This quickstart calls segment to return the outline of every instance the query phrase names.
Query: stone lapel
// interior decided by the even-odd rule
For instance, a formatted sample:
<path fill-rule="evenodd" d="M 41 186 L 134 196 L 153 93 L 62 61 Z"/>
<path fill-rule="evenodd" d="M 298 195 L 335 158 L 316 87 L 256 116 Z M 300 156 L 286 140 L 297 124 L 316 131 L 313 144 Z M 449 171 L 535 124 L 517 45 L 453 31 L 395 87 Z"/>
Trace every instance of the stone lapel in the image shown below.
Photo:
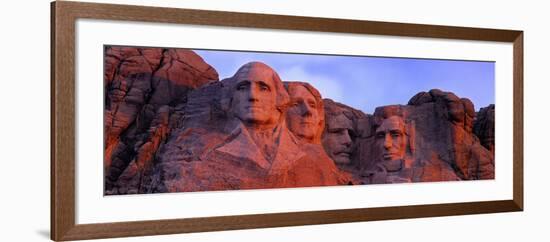
<path fill-rule="evenodd" d="M 281 124 L 280 129 L 278 133 L 278 137 L 274 139 L 278 144 L 277 151 L 272 163 L 266 160 L 262 153 L 251 137 L 249 133 L 242 123 L 239 123 L 233 130 L 227 141 L 224 145 L 217 147 L 215 151 L 231 156 L 239 160 L 241 160 L 254 163 L 261 168 L 269 171 L 269 173 L 276 173 L 290 169 L 296 161 L 305 156 L 304 152 L 300 150 L 297 139 L 292 135 L 284 123 Z"/>

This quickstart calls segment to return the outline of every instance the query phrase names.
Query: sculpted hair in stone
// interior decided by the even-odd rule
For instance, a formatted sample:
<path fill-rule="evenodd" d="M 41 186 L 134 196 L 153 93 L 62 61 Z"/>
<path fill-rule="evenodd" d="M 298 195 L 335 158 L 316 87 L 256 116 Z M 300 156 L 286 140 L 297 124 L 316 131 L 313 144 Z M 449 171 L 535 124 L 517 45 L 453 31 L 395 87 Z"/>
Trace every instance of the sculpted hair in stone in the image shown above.
<path fill-rule="evenodd" d="M 407 120 L 403 117 L 406 116 L 406 110 L 400 105 L 389 105 L 387 106 L 379 107 L 375 109 L 374 116 L 374 121 L 373 130 L 375 130 L 381 125 L 384 120 L 393 116 L 396 116 L 401 118 L 404 124 L 405 128 L 405 134 L 407 137 L 407 150 L 410 155 L 414 155 L 415 151 L 415 137 L 416 133 L 415 124 L 413 120 Z M 372 132 L 373 134 L 376 132 Z"/>

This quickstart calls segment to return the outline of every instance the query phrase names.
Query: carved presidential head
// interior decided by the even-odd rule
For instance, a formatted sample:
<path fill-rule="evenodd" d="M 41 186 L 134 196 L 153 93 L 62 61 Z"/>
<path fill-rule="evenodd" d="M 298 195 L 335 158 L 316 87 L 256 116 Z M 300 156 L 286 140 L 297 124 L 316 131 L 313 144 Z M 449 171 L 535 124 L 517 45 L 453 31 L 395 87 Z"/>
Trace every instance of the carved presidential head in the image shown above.
<path fill-rule="evenodd" d="M 287 124 L 291 132 L 293 132 L 296 136 L 309 143 L 321 144 L 321 138 L 325 125 L 324 107 L 322 98 L 318 90 L 308 83 L 302 82 L 284 82 L 285 86 L 290 96 L 290 102 L 286 116 Z"/>
<path fill-rule="evenodd" d="M 414 122 L 410 121 L 408 122 L 402 117 L 404 116 L 402 107 L 399 105 L 391 105 L 382 107 L 376 109 L 375 114 L 375 118 L 374 145 L 373 149 L 374 153 L 374 157 L 376 161 L 384 161 L 405 160 L 407 156 L 412 156 L 414 149 Z"/>
<path fill-rule="evenodd" d="M 327 114 L 324 136 L 323 134 L 322 142 L 326 152 L 332 159 L 336 164 L 341 165 L 346 165 L 351 163 L 352 145 L 353 122 L 342 112 L 338 113 L 331 113 L 329 118 Z"/>
<path fill-rule="evenodd" d="M 388 161 L 395 160 L 402 160 L 405 158 L 407 141 L 406 135 L 405 124 L 404 120 L 398 116 L 391 116 L 391 117 L 384 119 L 379 127 L 375 130 L 375 144 L 379 154 L 380 160 Z"/>
<path fill-rule="evenodd" d="M 230 115 L 241 120 L 245 126 L 264 127 L 268 128 L 280 123 L 289 101 L 289 97 L 278 74 L 269 66 L 260 62 L 251 62 L 240 67 L 233 77 L 229 78 L 226 83 L 225 93 L 227 102 L 221 105 L 227 110 Z"/>

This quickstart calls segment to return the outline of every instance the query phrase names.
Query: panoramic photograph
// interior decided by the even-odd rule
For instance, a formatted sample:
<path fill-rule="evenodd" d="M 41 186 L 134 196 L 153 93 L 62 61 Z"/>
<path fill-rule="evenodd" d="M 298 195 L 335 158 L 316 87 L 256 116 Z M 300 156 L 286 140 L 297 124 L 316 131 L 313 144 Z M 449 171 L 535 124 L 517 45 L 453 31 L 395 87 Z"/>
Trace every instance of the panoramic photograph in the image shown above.
<path fill-rule="evenodd" d="M 463 182 L 495 179 L 495 62 L 483 61 L 337 55 L 306 53 L 286 53 L 104 45 L 104 195 L 136 194 L 311 187 L 416 183 L 421 182 Z"/>

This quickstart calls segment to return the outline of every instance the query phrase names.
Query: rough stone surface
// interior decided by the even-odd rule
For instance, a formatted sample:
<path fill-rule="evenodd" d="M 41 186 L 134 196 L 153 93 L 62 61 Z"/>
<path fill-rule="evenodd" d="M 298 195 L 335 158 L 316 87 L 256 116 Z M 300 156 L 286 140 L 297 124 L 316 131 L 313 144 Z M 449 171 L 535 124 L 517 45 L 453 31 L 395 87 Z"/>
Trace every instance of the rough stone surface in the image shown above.
<path fill-rule="evenodd" d="M 323 145 L 326 152 L 335 162 L 340 170 L 351 175 L 353 184 L 359 184 L 363 183 L 360 175 L 364 166 L 361 161 L 370 160 L 367 156 L 368 147 L 361 147 L 365 139 L 372 136 L 371 129 L 372 123 L 372 116 L 340 103 L 334 101 L 330 99 L 324 99 L 325 123 L 325 129 L 322 138 Z"/>
<path fill-rule="evenodd" d="M 185 105 L 188 91 L 218 80 L 218 73 L 193 51 L 182 49 L 143 48 L 122 47 L 105 47 L 104 78 L 105 99 L 104 124 L 104 138 L 105 150 L 104 154 L 105 188 L 105 194 L 132 193 L 138 192 L 135 187 L 128 184 L 139 181 L 144 172 L 151 167 L 156 151 L 170 131 L 170 121 L 175 113 Z"/>
<path fill-rule="evenodd" d="M 157 153 L 157 164 L 149 184 L 141 185 L 146 188 L 141 192 L 179 192 L 221 190 L 321 186 L 349 184 L 349 178 L 345 173 L 341 173 L 319 144 L 310 144 L 302 142 L 291 133 L 287 127 L 283 116 L 274 123 L 274 128 L 268 131 L 273 138 L 274 154 L 271 158 L 264 153 L 262 147 L 254 139 L 255 128 L 246 126 L 244 121 L 233 115 L 234 99 L 231 94 L 238 91 L 239 81 L 253 82 L 258 77 L 269 83 L 265 78 L 271 79 L 280 88 L 270 87 L 274 91 L 286 93 L 281 81 L 271 73 L 272 70 L 262 64 L 255 63 L 242 68 L 234 77 L 225 79 L 220 82 L 204 86 L 190 93 L 180 128 L 176 128 L 166 142 Z"/>
<path fill-rule="evenodd" d="M 491 137 L 490 125 L 494 125 L 494 117 L 490 122 L 488 117 L 489 107 L 482 110 L 484 114 L 483 118 L 474 119 L 476 115 L 473 103 L 469 99 L 457 97 L 454 93 L 434 89 L 427 92 L 420 92 L 411 98 L 407 105 L 390 105 L 377 108 L 372 116 L 337 102 L 325 98 L 325 112 L 327 124 L 323 138 L 326 151 L 330 155 L 333 150 L 340 150 L 344 145 L 339 146 L 326 141 L 331 137 L 330 127 L 331 123 L 346 124 L 341 126 L 347 127 L 349 138 L 349 164 L 337 164 L 340 169 L 350 172 L 354 178 L 354 182 L 361 184 L 460 180 L 489 179 L 494 178 L 494 155 L 491 150 L 486 148 L 477 137 L 483 132 L 487 137 Z M 380 157 L 379 147 L 376 142 L 376 131 L 383 121 L 391 116 L 399 116 L 404 120 L 407 139 L 407 157 L 401 161 L 383 161 Z M 472 130 L 476 119 L 476 135 Z M 340 139 L 341 143 L 345 143 L 345 139 Z"/>
<path fill-rule="evenodd" d="M 474 122 L 474 132 L 480 140 L 482 145 L 494 154 L 495 146 L 494 147 L 495 139 L 495 105 L 492 104 L 488 106 L 480 109 L 480 110 L 477 114 L 476 118 Z"/>
<path fill-rule="evenodd" d="M 250 135 L 242 125 L 238 125 L 230 132 L 221 131 L 213 132 L 209 130 L 191 128 L 173 137 L 173 141 L 168 141 L 159 158 L 159 162 L 153 179 L 154 181 L 145 192 L 173 192 L 223 190 L 273 188 L 342 185 L 349 183 L 345 174 L 341 174 L 332 161 L 326 155 L 320 145 L 313 145 L 301 143 L 291 134 L 287 131 L 282 131 L 280 135 L 278 151 L 273 162 L 267 162 L 260 153 L 258 148 L 251 139 Z M 173 150 L 172 145 L 180 146 L 179 150 Z"/>
<path fill-rule="evenodd" d="M 409 164 L 410 168 L 396 169 L 396 172 L 407 173 L 396 176 L 415 181 L 438 181 L 490 179 L 494 179 L 494 158 L 492 153 L 482 145 L 477 137 L 473 132 L 473 121 L 475 117 L 474 107 L 471 101 L 465 98 L 459 98 L 453 93 L 435 89 L 428 92 L 422 92 L 414 96 L 407 105 L 392 105 L 377 108 L 373 116 L 373 124 L 372 129 L 376 130 L 385 119 L 394 116 L 402 117 L 405 122 L 407 143 L 407 157 L 402 161 L 403 165 Z M 368 158 L 360 161 L 371 173 L 371 177 L 373 171 L 380 170 L 380 164 L 385 165 L 376 155 L 376 134 L 371 139 L 367 139 L 360 145 L 362 150 L 366 150 Z M 373 183 L 387 183 L 390 181 L 376 181 Z M 389 169 L 383 169 L 385 173 Z"/>

